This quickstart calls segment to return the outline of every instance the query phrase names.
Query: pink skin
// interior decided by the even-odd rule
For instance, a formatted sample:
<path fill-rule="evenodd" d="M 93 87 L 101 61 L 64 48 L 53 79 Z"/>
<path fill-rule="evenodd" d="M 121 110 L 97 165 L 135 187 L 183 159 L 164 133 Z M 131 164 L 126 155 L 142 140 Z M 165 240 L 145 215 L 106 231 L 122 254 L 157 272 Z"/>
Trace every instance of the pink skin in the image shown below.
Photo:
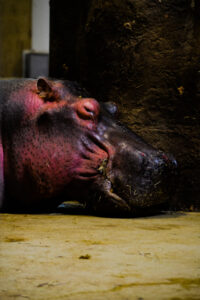
<path fill-rule="evenodd" d="M 38 117 L 44 113 L 53 113 L 65 107 L 69 108 L 71 113 L 72 118 L 76 125 L 80 127 L 83 132 L 91 133 L 95 133 L 100 109 L 98 102 L 94 99 L 88 98 L 77 98 L 70 96 L 67 92 L 64 96 L 59 94 L 60 83 L 55 83 L 46 91 L 46 87 L 38 88 L 34 80 L 25 89 L 12 93 L 10 98 L 12 102 L 23 107 L 23 117 L 20 121 L 20 129 L 15 132 L 12 137 L 12 148 L 5 144 L 5 178 L 12 178 L 13 175 L 18 186 L 30 185 L 31 193 L 29 201 L 31 202 L 44 197 L 49 198 L 56 196 L 59 192 L 65 190 L 68 184 L 75 181 L 94 180 L 99 176 L 98 169 L 103 160 L 107 159 L 111 154 L 110 150 L 100 148 L 94 143 L 84 145 L 80 143 L 77 150 L 77 144 L 73 145 L 66 134 L 66 138 L 60 134 L 50 134 L 47 139 L 46 135 L 40 133 L 37 124 Z M 31 182 L 28 178 L 31 173 Z M 3 155 L 0 152 L 0 160 Z M 12 159 L 8 156 L 12 153 Z"/>
<path fill-rule="evenodd" d="M 76 116 L 77 121 L 81 126 L 89 129 L 90 130 L 95 130 L 96 128 L 97 123 L 100 110 L 100 108 L 98 102 L 94 99 L 88 98 L 84 98 L 75 103 L 71 105 L 75 110 L 77 115 Z"/>

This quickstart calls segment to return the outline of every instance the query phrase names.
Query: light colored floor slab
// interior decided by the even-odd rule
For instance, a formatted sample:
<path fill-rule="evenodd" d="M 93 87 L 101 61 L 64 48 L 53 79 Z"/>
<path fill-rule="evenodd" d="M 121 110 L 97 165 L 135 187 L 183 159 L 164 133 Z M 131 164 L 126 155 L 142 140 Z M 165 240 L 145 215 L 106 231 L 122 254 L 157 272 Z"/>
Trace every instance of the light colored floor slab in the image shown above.
<path fill-rule="evenodd" d="M 79 299 L 95 300 L 102 299 L 135 299 L 140 300 L 145 299 L 168 299 L 173 300 L 200 299 L 200 213 L 162 215 L 151 217 L 132 219 L 117 219 L 88 216 L 64 215 L 26 215 L 0 214 L 0 299 L 4 300 L 11 299 L 68 299 L 72 300 Z"/>

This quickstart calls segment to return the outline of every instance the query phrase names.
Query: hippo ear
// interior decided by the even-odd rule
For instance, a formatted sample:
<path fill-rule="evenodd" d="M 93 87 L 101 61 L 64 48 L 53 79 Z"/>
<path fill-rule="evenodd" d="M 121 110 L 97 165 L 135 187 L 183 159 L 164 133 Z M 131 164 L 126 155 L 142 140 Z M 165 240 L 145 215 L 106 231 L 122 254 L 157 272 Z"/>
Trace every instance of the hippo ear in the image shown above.
<path fill-rule="evenodd" d="M 45 78 L 39 78 L 37 82 L 38 94 L 42 99 L 50 101 L 49 100 L 52 98 L 53 94 L 53 89 L 52 91 L 51 83 Z"/>

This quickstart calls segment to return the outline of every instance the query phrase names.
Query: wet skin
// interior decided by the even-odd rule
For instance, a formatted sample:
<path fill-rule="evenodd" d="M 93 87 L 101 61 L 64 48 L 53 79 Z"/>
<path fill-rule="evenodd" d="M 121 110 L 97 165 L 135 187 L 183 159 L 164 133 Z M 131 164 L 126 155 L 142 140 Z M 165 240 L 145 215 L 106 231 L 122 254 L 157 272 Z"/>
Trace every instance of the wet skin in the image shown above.
<path fill-rule="evenodd" d="M 176 172 L 176 162 L 173 157 L 153 148 L 117 120 L 117 106 L 113 103 L 100 103 L 96 100 L 88 97 L 88 94 L 77 85 L 67 81 L 54 81 L 41 78 L 37 80 L 4 81 L 0 83 L 1 111 L 1 129 L 2 133 L 0 147 L 0 185 L 2 206 L 7 209 L 41 209 L 45 207 L 55 207 L 63 201 L 72 200 L 77 200 L 83 203 L 94 212 L 106 214 L 134 214 L 141 210 L 169 201 L 172 175 Z"/>

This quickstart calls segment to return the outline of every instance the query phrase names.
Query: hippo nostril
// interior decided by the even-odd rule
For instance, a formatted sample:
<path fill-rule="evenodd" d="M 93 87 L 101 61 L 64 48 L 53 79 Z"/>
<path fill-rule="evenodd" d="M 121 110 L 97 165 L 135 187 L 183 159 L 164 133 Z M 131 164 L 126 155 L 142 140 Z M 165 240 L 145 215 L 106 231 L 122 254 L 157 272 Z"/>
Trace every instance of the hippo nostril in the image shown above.
<path fill-rule="evenodd" d="M 93 118 L 95 116 L 95 112 L 93 108 L 92 110 L 92 108 L 87 106 L 88 105 L 84 105 L 84 108 L 86 112 L 87 115 L 87 113 Z"/>
<path fill-rule="evenodd" d="M 85 110 L 90 113 L 93 113 L 93 111 L 89 108 L 86 106 L 84 106 Z"/>

